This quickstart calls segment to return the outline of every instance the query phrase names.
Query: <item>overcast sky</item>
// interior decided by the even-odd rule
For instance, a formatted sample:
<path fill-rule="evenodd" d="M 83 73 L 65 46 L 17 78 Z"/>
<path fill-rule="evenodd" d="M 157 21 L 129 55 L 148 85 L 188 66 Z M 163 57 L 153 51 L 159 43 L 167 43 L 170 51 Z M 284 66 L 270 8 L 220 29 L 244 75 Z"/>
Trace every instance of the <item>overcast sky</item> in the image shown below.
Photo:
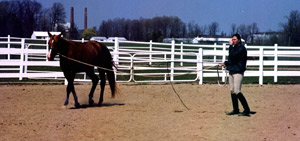
<path fill-rule="evenodd" d="M 184 23 L 193 22 L 198 24 L 201 26 L 208 25 L 213 22 L 218 22 L 220 30 L 218 34 L 222 31 L 229 33 L 230 32 L 231 24 L 235 23 L 237 26 L 241 24 L 249 24 L 256 22 L 261 32 L 262 31 L 277 31 L 281 29 L 280 24 L 288 21 L 284 16 L 288 16 L 292 10 L 298 10 L 300 13 L 300 0 L 35 0 L 42 4 L 43 8 L 50 8 L 54 2 L 59 2 L 63 4 L 66 12 L 66 22 L 70 22 L 70 11 L 71 7 L 74 7 L 75 23 L 79 29 L 83 29 L 84 9 L 86 6 L 88 13 L 88 27 L 92 27 L 96 26 L 98 30 L 101 21 L 115 18 L 138 19 L 141 17 L 146 18 L 152 18 L 156 16 L 178 16 Z"/>

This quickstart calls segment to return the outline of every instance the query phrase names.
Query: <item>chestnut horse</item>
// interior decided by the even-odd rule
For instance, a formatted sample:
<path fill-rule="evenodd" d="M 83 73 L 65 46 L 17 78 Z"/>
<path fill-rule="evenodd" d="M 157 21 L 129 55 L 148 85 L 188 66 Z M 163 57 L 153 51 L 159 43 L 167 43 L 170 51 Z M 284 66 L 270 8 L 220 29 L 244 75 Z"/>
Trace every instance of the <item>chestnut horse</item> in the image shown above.
<path fill-rule="evenodd" d="M 81 72 L 85 72 L 92 81 L 92 86 L 91 90 L 89 94 L 89 104 L 92 105 L 94 104 L 93 97 L 94 92 L 99 80 L 98 76 L 94 73 L 94 66 L 97 66 L 99 73 L 101 82 L 100 83 L 101 89 L 100 96 L 98 104 L 101 106 L 103 101 L 103 95 L 105 87 L 106 81 L 105 74 L 106 72 L 107 76 L 111 90 L 112 97 L 114 97 L 116 88 L 115 79 L 115 75 L 112 70 L 113 66 L 115 67 L 112 57 L 108 49 L 105 45 L 95 41 L 91 41 L 83 43 L 75 42 L 67 40 L 61 37 L 61 35 L 52 35 L 48 32 L 50 38 L 48 43 L 50 48 L 48 56 L 48 60 L 54 60 L 55 55 L 59 54 L 60 58 L 60 67 L 64 75 L 68 82 L 66 99 L 64 105 L 68 105 L 70 92 L 72 92 L 74 99 L 76 108 L 79 108 L 80 106 L 73 84 L 76 73 Z"/>

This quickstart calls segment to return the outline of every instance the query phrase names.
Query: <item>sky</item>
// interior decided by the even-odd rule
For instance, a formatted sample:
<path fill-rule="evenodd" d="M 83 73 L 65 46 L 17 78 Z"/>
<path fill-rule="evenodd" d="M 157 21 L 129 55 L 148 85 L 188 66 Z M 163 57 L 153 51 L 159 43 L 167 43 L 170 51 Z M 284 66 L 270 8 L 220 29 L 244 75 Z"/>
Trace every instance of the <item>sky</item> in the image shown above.
<path fill-rule="evenodd" d="M 66 22 L 70 22 L 70 11 L 71 7 L 74 7 L 74 20 L 76 25 L 79 29 L 83 29 L 84 23 L 84 8 L 87 8 L 88 20 L 88 28 L 97 27 L 97 30 L 103 20 L 118 18 L 133 19 L 146 18 L 152 18 L 156 16 L 178 16 L 184 23 L 193 22 L 201 26 L 208 25 L 214 22 L 219 23 L 219 35 L 221 31 L 223 31 L 229 34 L 231 30 L 231 26 L 233 23 L 237 25 L 244 24 L 248 25 L 256 22 L 261 32 L 270 31 L 277 31 L 282 29 L 281 24 L 287 22 L 287 18 L 292 10 L 298 10 L 300 13 L 300 0 L 35 0 L 42 4 L 43 8 L 48 8 L 52 7 L 53 3 L 58 2 L 62 3 L 64 6 L 66 14 Z"/>

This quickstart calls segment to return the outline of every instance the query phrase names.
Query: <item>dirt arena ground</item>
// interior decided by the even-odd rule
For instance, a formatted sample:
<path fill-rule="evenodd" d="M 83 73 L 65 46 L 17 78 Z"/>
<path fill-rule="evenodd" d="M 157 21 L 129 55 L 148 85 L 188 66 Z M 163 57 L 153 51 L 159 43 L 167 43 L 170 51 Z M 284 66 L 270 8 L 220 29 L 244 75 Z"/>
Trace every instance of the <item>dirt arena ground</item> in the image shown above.
<path fill-rule="evenodd" d="M 70 98 L 70 105 L 67 107 L 63 107 L 66 86 L 62 85 L 0 85 L 0 141 L 13 140 L 28 140 L 32 141 L 39 140 L 59 141 L 72 140 L 83 140 L 87 141 L 100 140 L 144 141 L 169 140 L 175 141 L 192 140 L 196 141 L 203 140 L 231 140 L 251 141 L 255 140 L 259 141 L 263 140 L 282 141 L 282 140 L 293 141 L 300 140 L 300 85 L 244 85 L 242 90 L 247 99 L 252 111 L 258 112 L 250 117 L 228 116 L 224 113 L 232 110 L 232 106 L 228 86 L 220 87 L 215 84 L 207 84 L 203 85 L 191 84 L 176 84 L 174 87 L 190 110 L 185 109 L 173 91 L 171 85 L 150 85 L 118 84 L 118 93 L 115 99 L 110 99 L 110 90 L 106 89 L 104 102 L 104 106 L 100 107 L 86 107 L 75 109 L 72 95 Z M 79 99 L 81 105 L 87 104 L 88 94 L 90 87 L 89 83 L 75 86 Z M 94 96 L 95 102 L 98 102 L 100 90 L 99 85 Z"/>

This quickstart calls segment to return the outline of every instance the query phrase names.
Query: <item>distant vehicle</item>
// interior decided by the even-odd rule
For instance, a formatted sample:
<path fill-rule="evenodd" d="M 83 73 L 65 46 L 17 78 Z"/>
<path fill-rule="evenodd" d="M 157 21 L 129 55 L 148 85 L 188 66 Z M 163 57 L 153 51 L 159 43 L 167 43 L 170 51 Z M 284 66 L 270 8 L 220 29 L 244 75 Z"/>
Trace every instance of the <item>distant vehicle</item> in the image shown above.
<path fill-rule="evenodd" d="M 91 41 L 98 41 L 98 42 L 102 41 L 106 41 L 108 39 L 106 37 L 94 36 L 95 37 L 91 37 L 90 40 Z"/>
<path fill-rule="evenodd" d="M 110 37 L 105 41 L 111 42 L 115 41 L 115 39 L 116 37 Z M 120 42 L 121 41 L 126 41 L 128 40 L 124 37 L 117 37 Z"/>

